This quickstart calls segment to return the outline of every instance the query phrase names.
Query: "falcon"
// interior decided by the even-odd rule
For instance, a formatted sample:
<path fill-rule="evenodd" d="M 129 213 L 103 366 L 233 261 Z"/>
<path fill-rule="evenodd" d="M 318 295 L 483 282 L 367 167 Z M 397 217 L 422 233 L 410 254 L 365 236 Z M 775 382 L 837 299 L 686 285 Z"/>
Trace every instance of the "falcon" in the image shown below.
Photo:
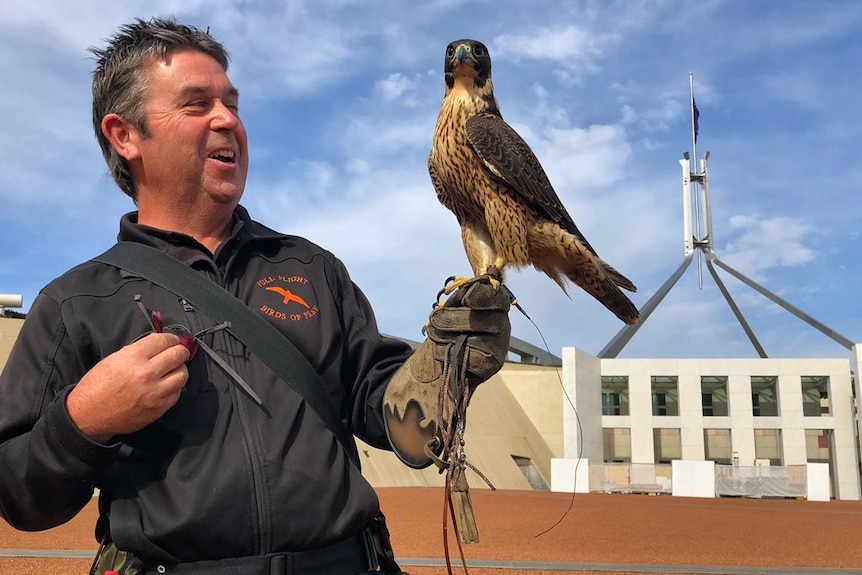
<path fill-rule="evenodd" d="M 503 120 L 493 92 L 490 55 L 485 45 L 477 40 L 461 39 L 447 45 L 444 63 L 446 88 L 428 161 L 429 174 L 439 201 L 455 215 L 459 223 L 467 258 L 476 277 L 485 276 L 502 282 L 505 267 L 522 268 L 530 265 L 552 278 L 567 294 L 567 281 L 580 286 L 627 324 L 637 323 L 639 317 L 638 310 L 621 289 L 636 292 L 636 285 L 600 258 L 579 230 L 560 200 L 535 154 L 519 134 Z"/>

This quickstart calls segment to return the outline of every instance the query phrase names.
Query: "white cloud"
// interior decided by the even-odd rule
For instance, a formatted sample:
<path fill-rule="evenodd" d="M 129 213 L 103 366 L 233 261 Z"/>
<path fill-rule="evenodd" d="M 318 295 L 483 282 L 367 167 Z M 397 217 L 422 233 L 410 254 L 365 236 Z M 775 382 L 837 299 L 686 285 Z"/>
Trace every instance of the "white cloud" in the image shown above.
<path fill-rule="evenodd" d="M 514 127 L 531 146 L 561 198 L 565 195 L 560 191 L 581 189 L 587 187 L 604 187 L 617 182 L 623 175 L 620 169 L 629 157 L 631 149 L 626 139 L 625 131 L 620 127 L 612 125 L 595 125 L 584 128 L 569 128 L 545 127 L 539 132 L 535 132 L 527 126 L 519 125 Z"/>
<path fill-rule="evenodd" d="M 359 55 L 357 51 L 360 38 L 367 32 L 349 27 L 343 27 L 340 22 L 325 18 L 299 4 L 287 3 L 280 7 L 270 6 L 266 11 L 246 12 L 237 22 L 238 26 L 229 28 L 225 42 L 230 44 L 235 63 L 234 70 L 236 77 L 248 92 L 285 97 L 299 97 L 311 95 L 324 88 L 336 84 L 346 75 L 351 73 L 351 62 L 357 63 Z M 273 33 L 272 21 L 283 22 L 279 35 Z"/>
<path fill-rule="evenodd" d="M 338 150 L 351 159 L 364 158 L 374 161 L 391 161 L 391 155 L 399 156 L 408 155 L 414 160 L 429 153 L 433 134 L 435 117 L 427 115 L 423 117 L 405 118 L 394 116 L 384 121 L 378 118 L 356 116 L 351 120 L 346 120 L 347 124 L 342 126 L 343 130 L 339 137 Z"/>
<path fill-rule="evenodd" d="M 86 2 L 66 2 L 62 0 L 42 0 L 37 3 L 26 0 L 4 0 L 1 29 L 7 27 L 11 30 L 26 30 L 37 35 L 33 40 L 38 46 L 55 45 L 58 52 L 66 50 L 84 57 L 87 47 L 102 44 L 102 40 L 112 34 L 116 27 L 137 17 L 146 18 L 153 16 L 175 16 L 181 19 L 198 13 L 202 6 L 206 6 L 209 15 L 234 11 L 231 0 L 215 0 L 211 3 L 200 0 L 185 0 L 181 3 L 174 0 L 134 0 L 120 3 Z M 205 28 L 212 22 L 200 21 L 190 22 Z"/>
<path fill-rule="evenodd" d="M 731 228 L 737 231 L 736 237 L 726 245 L 722 251 L 725 255 L 720 258 L 751 278 L 763 277 L 763 272 L 776 267 L 789 267 L 802 265 L 815 259 L 816 253 L 811 246 L 811 227 L 802 220 L 782 216 L 760 219 L 753 216 L 737 215 L 731 217 L 729 221 Z"/>
<path fill-rule="evenodd" d="M 395 100 L 400 98 L 407 92 L 414 89 L 414 83 L 403 75 L 399 73 L 395 73 L 390 75 L 386 78 L 375 83 L 375 87 L 384 100 Z"/>
<path fill-rule="evenodd" d="M 561 79 L 578 83 L 585 74 L 596 72 L 600 69 L 599 62 L 607 49 L 621 40 L 617 34 L 594 33 L 586 28 L 571 26 L 560 26 L 536 28 L 525 34 L 503 34 L 496 36 L 492 42 L 493 50 L 492 55 L 496 58 L 518 62 L 525 59 L 529 60 L 550 61 L 559 67 L 557 72 Z"/>
<path fill-rule="evenodd" d="M 538 101 L 536 105 L 530 107 L 529 113 L 531 117 L 543 124 L 561 126 L 565 126 L 569 125 L 569 119 L 566 107 L 553 101 L 547 88 L 540 84 L 533 84 L 532 90 Z"/>
<path fill-rule="evenodd" d="M 650 132 L 657 131 L 668 131 L 683 114 L 688 115 L 690 110 L 687 97 L 684 104 L 677 98 L 671 95 L 666 95 L 665 98 L 645 110 L 641 116 L 641 120 L 646 130 Z"/>

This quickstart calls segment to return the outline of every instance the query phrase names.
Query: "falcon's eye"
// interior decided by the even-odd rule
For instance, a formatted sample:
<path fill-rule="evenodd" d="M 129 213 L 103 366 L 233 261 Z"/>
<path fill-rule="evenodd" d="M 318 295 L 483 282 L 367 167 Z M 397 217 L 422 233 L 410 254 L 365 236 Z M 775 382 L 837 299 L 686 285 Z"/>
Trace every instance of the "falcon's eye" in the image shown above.
<path fill-rule="evenodd" d="M 453 46 L 448 46 L 446 52 L 446 57 L 449 58 L 453 57 L 455 53 L 455 50 Z"/>
<path fill-rule="evenodd" d="M 484 47 L 480 45 L 476 45 L 473 49 L 473 52 L 475 56 L 480 57 L 484 55 L 486 51 Z"/>

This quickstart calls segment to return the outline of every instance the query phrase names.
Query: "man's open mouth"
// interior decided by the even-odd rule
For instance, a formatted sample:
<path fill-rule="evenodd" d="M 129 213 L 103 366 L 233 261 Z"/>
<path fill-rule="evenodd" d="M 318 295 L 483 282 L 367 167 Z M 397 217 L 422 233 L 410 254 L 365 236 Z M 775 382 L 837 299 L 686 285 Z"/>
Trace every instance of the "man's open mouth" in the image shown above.
<path fill-rule="evenodd" d="M 208 157 L 224 163 L 234 163 L 236 155 L 234 151 L 228 150 L 222 150 L 209 155 Z"/>

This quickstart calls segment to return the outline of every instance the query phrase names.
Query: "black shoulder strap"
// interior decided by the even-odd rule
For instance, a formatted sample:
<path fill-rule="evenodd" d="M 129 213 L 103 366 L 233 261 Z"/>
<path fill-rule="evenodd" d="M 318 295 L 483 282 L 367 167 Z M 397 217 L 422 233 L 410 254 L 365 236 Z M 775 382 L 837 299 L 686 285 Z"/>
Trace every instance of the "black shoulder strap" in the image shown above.
<path fill-rule="evenodd" d="M 340 441 L 354 463 L 358 465 L 358 456 L 354 443 L 341 419 L 326 396 L 319 376 L 307 360 L 289 339 L 233 295 L 185 265 L 157 249 L 135 242 L 118 242 L 109 250 L 93 259 L 128 271 L 164 288 L 182 298 L 211 317 L 215 322 L 230 321 L 229 332 L 240 341 L 302 397 Z"/>

